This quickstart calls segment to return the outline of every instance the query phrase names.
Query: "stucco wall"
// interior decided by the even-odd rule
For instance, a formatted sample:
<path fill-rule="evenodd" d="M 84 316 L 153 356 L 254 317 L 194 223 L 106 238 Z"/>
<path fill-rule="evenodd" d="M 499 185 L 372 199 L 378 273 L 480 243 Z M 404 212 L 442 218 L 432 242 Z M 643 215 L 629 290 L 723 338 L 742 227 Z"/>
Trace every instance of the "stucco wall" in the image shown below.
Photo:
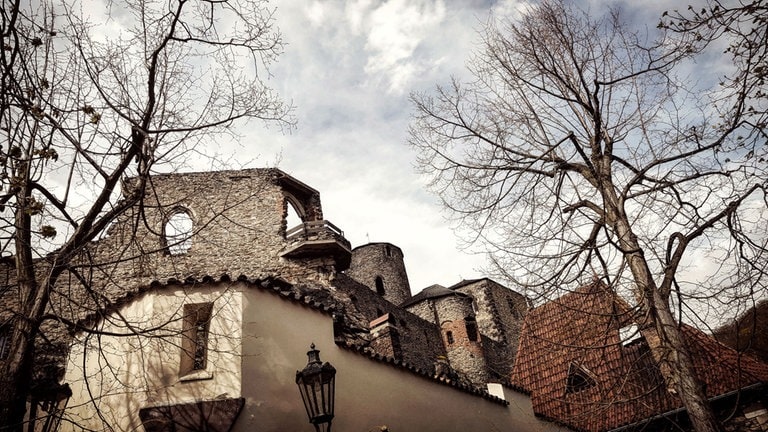
<path fill-rule="evenodd" d="M 242 285 L 235 283 L 181 289 L 165 288 L 142 296 L 111 315 L 95 328 L 101 334 L 81 333 L 76 337 L 68 360 L 64 382 L 69 384 L 73 392 L 62 425 L 62 431 L 87 429 L 96 430 L 143 430 L 138 414 L 141 408 L 202 400 L 210 400 L 223 395 L 238 397 L 240 393 Z M 185 376 L 180 376 L 181 344 L 181 332 L 184 304 L 213 302 L 208 341 L 207 368 Z"/>
<path fill-rule="evenodd" d="M 510 406 L 504 406 L 464 392 L 388 364 L 381 363 L 333 344 L 332 320 L 328 315 L 261 291 L 245 292 L 244 308 L 246 341 L 243 354 L 243 393 L 246 403 L 233 431 L 294 431 L 311 430 L 295 382 L 295 372 L 306 365 L 306 353 L 311 343 L 316 343 L 322 360 L 332 363 L 337 370 L 336 387 L 336 415 L 334 431 L 369 431 L 386 424 L 392 431 L 544 431 L 563 430 L 550 423 L 536 419 L 526 396 L 507 389 L 505 393 Z"/>

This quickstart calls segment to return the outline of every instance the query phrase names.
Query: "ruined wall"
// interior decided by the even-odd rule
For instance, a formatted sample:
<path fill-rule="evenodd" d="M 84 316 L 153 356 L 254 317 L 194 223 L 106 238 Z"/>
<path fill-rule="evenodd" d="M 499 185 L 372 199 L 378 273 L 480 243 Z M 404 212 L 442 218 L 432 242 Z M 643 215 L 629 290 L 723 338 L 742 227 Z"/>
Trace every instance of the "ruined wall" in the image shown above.
<path fill-rule="evenodd" d="M 528 308 L 528 302 L 526 297 L 508 288 L 489 279 L 482 279 L 458 284 L 451 289 L 473 296 L 476 318 L 482 334 L 506 347 L 511 357 L 510 364 L 514 362 L 514 356 L 516 352 L 522 323 Z"/>
<path fill-rule="evenodd" d="M 93 242 L 74 260 L 72 268 L 61 275 L 51 296 L 49 312 L 70 321 L 78 321 L 117 302 L 124 302 L 145 290 L 156 280 L 216 277 L 227 273 L 233 280 L 242 275 L 261 278 L 278 277 L 290 282 L 312 281 L 327 286 L 330 276 L 326 271 L 333 262 L 304 259 L 286 259 L 278 256 L 287 244 L 285 237 L 285 212 L 288 195 L 304 207 L 307 218 L 323 218 L 319 193 L 275 169 L 252 169 L 248 170 L 158 175 L 151 178 L 142 202 L 121 215 L 108 229 L 103 238 Z M 63 372 L 63 361 L 70 339 L 68 329 L 57 320 L 47 320 L 41 328 L 44 337 L 38 342 L 37 373 L 58 378 Z M 192 222 L 190 245 L 186 252 L 175 254 L 169 253 L 169 243 L 164 232 L 169 218 L 180 211 L 188 214 Z M 17 308 L 18 296 L 10 292 L 2 292 L 0 315 Z M 131 193 L 135 183 L 129 180 L 123 186 L 123 194 Z M 38 271 L 46 271 L 44 262 L 40 261 Z"/>
<path fill-rule="evenodd" d="M 383 291 L 382 297 L 396 305 L 400 305 L 411 297 L 410 287 L 401 249 L 389 243 L 372 243 L 355 248 L 352 252 L 352 261 L 347 274 L 365 285 L 375 292 Z M 381 278 L 378 287 L 376 278 Z"/>
<path fill-rule="evenodd" d="M 387 331 L 380 330 L 383 335 L 391 335 L 391 328 L 395 333 L 400 345 L 399 356 L 394 357 L 428 372 L 434 372 L 434 363 L 438 357 L 446 355 L 441 339 L 439 327 L 434 325 L 383 299 L 368 287 L 344 274 L 339 274 L 332 282 L 332 287 L 337 293 L 337 297 L 345 306 L 344 317 L 348 320 L 357 318 L 358 331 L 367 332 L 371 330 L 370 323 L 388 313 Z M 391 355 L 396 353 L 394 347 L 388 346 L 385 337 L 377 341 L 376 335 L 371 334 L 362 336 L 371 342 L 371 348 L 383 355 Z"/>
<path fill-rule="evenodd" d="M 443 342 L 446 349 L 448 362 L 452 368 L 465 374 L 474 384 L 484 384 L 488 382 L 488 376 L 486 362 L 479 330 L 476 323 L 472 309 L 472 298 L 463 294 L 458 293 L 454 295 L 441 297 L 432 300 L 441 330 Z"/>

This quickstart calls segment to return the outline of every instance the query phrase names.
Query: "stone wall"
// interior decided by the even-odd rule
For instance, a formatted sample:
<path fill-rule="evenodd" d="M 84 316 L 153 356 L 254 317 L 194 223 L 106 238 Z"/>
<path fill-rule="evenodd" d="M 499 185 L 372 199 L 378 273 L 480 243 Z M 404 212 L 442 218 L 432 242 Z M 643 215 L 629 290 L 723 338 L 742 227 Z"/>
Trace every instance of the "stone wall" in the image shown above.
<path fill-rule="evenodd" d="M 463 372 L 474 384 L 483 384 L 488 382 L 488 376 L 481 338 L 474 316 L 472 308 L 472 298 L 464 294 L 457 293 L 453 295 L 441 297 L 432 300 L 441 331 L 446 350 L 449 363 L 453 369 Z"/>
<path fill-rule="evenodd" d="M 401 249 L 389 243 L 370 243 L 356 248 L 352 252 L 352 261 L 347 274 L 365 285 L 375 292 L 379 289 L 384 290 L 383 298 L 396 305 L 400 305 L 411 297 L 410 287 Z M 380 278 L 381 286 L 377 287 L 376 278 Z"/>
<path fill-rule="evenodd" d="M 370 323 L 378 318 L 388 314 L 388 326 L 394 328 L 401 348 L 400 355 L 398 359 L 426 371 L 434 373 L 434 362 L 441 356 L 445 356 L 446 352 L 441 340 L 439 328 L 411 313 L 387 301 L 378 295 L 368 287 L 344 274 L 339 274 L 332 282 L 332 287 L 337 293 L 336 297 L 344 303 L 346 308 L 344 314 L 348 320 L 357 319 L 356 328 L 360 333 L 370 331 Z M 377 352 L 383 355 L 388 355 L 395 352 L 393 348 L 387 346 L 383 339 L 370 346 Z M 346 326 L 356 325 L 347 321 Z M 368 338 L 368 334 L 361 337 Z"/>
<path fill-rule="evenodd" d="M 510 364 L 514 363 L 514 358 L 517 348 L 521 326 L 528 309 L 528 302 L 526 297 L 508 288 L 489 279 L 482 279 L 459 285 L 455 290 L 473 296 L 476 318 L 482 334 L 508 348 L 506 351 L 511 355 Z"/>
<path fill-rule="evenodd" d="M 325 258 L 284 259 L 279 256 L 287 244 L 285 237 L 285 212 L 287 199 L 292 199 L 303 207 L 306 218 L 323 218 L 319 193 L 276 169 L 252 169 L 248 170 L 159 175 L 151 177 L 143 201 L 119 217 L 99 240 L 92 242 L 73 262 L 72 267 L 61 275 L 51 296 L 49 313 L 73 323 L 130 299 L 149 288 L 153 281 L 215 278 L 225 274 L 235 279 L 241 275 L 260 278 L 275 277 L 294 283 L 310 281 L 326 288 L 333 275 L 333 260 Z M 70 338 L 69 331 L 60 320 L 47 320 L 41 328 L 43 335 L 38 342 L 37 368 L 42 375 L 60 375 Z M 187 213 L 192 220 L 191 245 L 185 253 L 170 254 L 164 228 L 168 219 L 179 212 Z M 18 307 L 19 296 L 14 294 L 15 282 L 9 281 L 11 288 L 0 292 L 0 319 L 13 314 Z M 128 180 L 123 184 L 123 193 L 132 193 L 135 182 Z M 41 274 L 47 271 L 45 261 L 39 260 L 36 269 Z"/>

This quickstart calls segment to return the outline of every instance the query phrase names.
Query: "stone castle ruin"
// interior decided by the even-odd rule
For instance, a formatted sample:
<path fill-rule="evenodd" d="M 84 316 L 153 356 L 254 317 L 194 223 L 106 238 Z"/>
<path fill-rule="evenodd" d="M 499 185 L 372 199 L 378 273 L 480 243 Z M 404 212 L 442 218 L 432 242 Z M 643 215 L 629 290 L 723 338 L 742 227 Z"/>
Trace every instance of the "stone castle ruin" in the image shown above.
<path fill-rule="evenodd" d="M 58 318 L 44 323 L 36 367 L 38 380 L 50 387 L 61 379 L 73 326 L 87 326 L 105 316 L 103 311 L 113 310 L 159 285 L 185 284 L 192 285 L 229 280 L 270 281 L 287 291 L 333 307 L 335 338 L 339 345 L 407 367 L 427 376 L 485 393 L 487 383 L 506 383 L 514 362 L 522 320 L 529 306 L 525 297 L 489 279 L 466 280 L 449 287 L 433 285 L 412 296 L 401 248 L 389 243 L 371 243 L 352 248 L 343 231 L 324 216 L 319 192 L 276 168 L 160 175 L 152 177 L 143 200 L 113 223 L 102 239 L 92 243 L 73 267 L 60 278 L 51 300 L 51 313 Z M 12 264 L 6 259 L 0 282 L 7 287 L 2 297 L 1 322 L 10 322 L 15 297 Z M 287 226 L 289 211 L 300 218 L 299 226 Z M 135 193 L 131 180 L 124 183 L 123 194 Z"/>

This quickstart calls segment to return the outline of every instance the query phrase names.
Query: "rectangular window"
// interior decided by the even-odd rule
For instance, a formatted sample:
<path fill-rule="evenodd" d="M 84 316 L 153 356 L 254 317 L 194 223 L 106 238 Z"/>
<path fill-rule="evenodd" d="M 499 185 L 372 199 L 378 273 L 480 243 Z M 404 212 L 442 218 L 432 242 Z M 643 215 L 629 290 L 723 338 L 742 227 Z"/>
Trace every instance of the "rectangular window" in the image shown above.
<path fill-rule="evenodd" d="M 515 318 L 520 318 L 520 315 L 518 311 L 514 301 L 510 296 L 506 298 L 510 312 L 514 319 Z"/>
<path fill-rule="evenodd" d="M 208 337 L 213 303 L 184 304 L 184 312 L 182 334 L 182 347 L 180 369 L 180 375 L 185 375 L 196 371 L 205 370 L 207 366 Z"/>

